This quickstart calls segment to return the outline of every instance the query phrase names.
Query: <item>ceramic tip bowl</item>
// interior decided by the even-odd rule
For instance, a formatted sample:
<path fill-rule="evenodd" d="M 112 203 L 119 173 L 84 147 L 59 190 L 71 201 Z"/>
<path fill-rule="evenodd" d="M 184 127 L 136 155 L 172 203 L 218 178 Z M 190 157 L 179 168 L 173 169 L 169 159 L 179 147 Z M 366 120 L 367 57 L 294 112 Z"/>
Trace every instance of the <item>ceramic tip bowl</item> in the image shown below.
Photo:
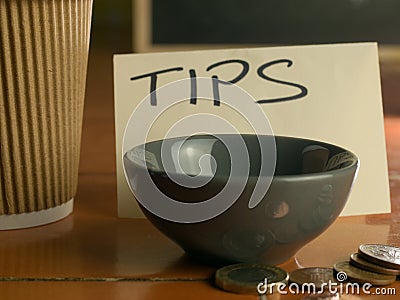
<path fill-rule="evenodd" d="M 243 140 L 248 152 L 249 168 L 240 167 L 239 177 L 245 180 L 244 188 L 225 211 L 212 218 L 203 221 L 187 222 L 168 220 L 145 204 L 143 200 L 151 200 L 153 204 L 162 206 L 166 199 L 149 193 L 148 178 L 161 194 L 177 203 L 190 204 L 203 203 L 221 192 L 231 176 L 233 164 L 242 163 L 248 159 L 240 159 L 241 162 L 231 161 L 232 156 L 219 138 L 211 135 L 201 135 L 150 142 L 132 149 L 125 154 L 123 159 L 125 172 L 129 185 L 139 202 L 141 209 L 153 225 L 183 248 L 188 254 L 209 264 L 217 265 L 240 262 L 260 262 L 274 265 L 284 262 L 294 255 L 300 248 L 323 232 L 338 216 L 345 205 L 358 169 L 358 158 L 347 150 L 337 146 L 317 141 L 291 137 L 276 136 L 273 144 L 276 149 L 276 167 L 268 190 L 255 207 L 249 208 L 249 202 L 258 179 L 262 176 L 270 176 L 261 172 L 261 147 L 265 141 L 270 142 L 273 137 L 265 135 L 222 135 L 224 140 L 232 141 Z M 185 186 L 178 182 L 180 176 L 195 178 L 206 184 L 196 186 Z M 164 157 L 163 152 L 170 154 Z"/>

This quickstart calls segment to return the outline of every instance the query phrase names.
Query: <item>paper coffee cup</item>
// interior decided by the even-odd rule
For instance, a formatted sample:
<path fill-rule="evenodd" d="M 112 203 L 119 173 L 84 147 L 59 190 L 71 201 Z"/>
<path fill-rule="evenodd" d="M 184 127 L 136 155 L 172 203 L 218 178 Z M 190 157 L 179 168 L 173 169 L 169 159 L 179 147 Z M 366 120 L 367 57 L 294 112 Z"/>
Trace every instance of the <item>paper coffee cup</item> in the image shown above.
<path fill-rule="evenodd" d="M 89 45 L 92 7 L 92 0 L 0 0 L 0 229 L 10 229 L 36 226 L 59 220 L 72 212 L 77 185 L 83 108 Z"/>

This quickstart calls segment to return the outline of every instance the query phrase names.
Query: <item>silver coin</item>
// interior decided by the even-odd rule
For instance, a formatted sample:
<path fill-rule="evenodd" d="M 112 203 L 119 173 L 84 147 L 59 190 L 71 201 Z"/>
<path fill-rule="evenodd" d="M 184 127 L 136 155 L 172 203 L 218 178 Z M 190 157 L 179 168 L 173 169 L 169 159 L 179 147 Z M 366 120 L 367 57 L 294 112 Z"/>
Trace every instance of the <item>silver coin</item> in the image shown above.
<path fill-rule="evenodd" d="M 400 248 L 398 247 L 388 245 L 376 244 L 364 244 L 359 247 L 359 252 L 363 258 L 371 262 L 384 267 L 400 270 Z"/>
<path fill-rule="evenodd" d="M 215 276 L 215 282 L 218 287 L 226 291 L 242 294 L 258 294 L 259 292 L 258 287 L 264 283 L 266 283 L 265 290 L 267 292 L 276 285 L 282 283 L 282 284 L 286 283 L 288 279 L 288 275 L 286 271 L 280 268 L 272 266 L 260 264 L 249 264 L 244 263 L 240 264 L 228 265 L 217 270 Z"/>
<path fill-rule="evenodd" d="M 318 290 L 323 286 L 327 286 L 331 282 L 336 282 L 333 272 L 333 268 L 312 267 L 308 268 L 304 268 L 295 270 L 289 273 L 289 281 L 298 284 L 298 285 L 311 284 Z"/>
<path fill-rule="evenodd" d="M 334 269 L 336 273 L 337 278 L 340 279 L 339 275 L 342 275 L 344 279 L 354 282 L 369 283 L 376 286 L 381 285 L 387 285 L 392 283 L 396 280 L 396 276 L 392 275 L 386 275 L 368 271 L 360 269 L 351 265 L 349 261 L 342 261 L 344 262 L 339 262 L 334 265 Z"/>
<path fill-rule="evenodd" d="M 358 268 L 377 273 L 382 274 L 389 275 L 393 275 L 397 276 L 400 275 L 400 270 L 383 267 L 379 265 L 372 263 L 367 260 L 363 259 L 363 256 L 358 253 L 352 253 L 350 257 L 350 263 Z"/>

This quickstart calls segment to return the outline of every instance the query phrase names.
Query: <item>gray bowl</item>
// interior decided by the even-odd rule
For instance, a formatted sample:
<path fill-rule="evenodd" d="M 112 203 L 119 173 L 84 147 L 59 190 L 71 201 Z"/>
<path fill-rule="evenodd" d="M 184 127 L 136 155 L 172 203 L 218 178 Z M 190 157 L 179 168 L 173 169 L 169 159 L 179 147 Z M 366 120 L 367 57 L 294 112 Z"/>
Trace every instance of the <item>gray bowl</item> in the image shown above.
<path fill-rule="evenodd" d="M 260 175 L 260 141 L 270 141 L 271 136 L 253 135 L 224 135 L 225 139 L 234 141 L 243 138 L 249 154 L 250 169 L 244 170 L 242 176 L 247 178 L 244 189 L 232 206 L 218 216 L 202 222 L 186 223 L 171 221 L 157 215 L 139 203 L 142 210 L 149 220 L 163 233 L 183 248 L 188 254 L 209 264 L 217 265 L 240 262 L 260 262 L 274 265 L 284 262 L 293 256 L 300 248 L 323 232 L 338 216 L 345 205 L 358 169 L 358 159 L 354 154 L 340 147 L 322 142 L 291 137 L 276 136 L 276 168 L 268 191 L 259 203 L 253 208 L 249 208 L 249 201 L 256 182 Z M 227 149 L 221 141 L 210 135 L 184 137 L 152 142 L 136 147 L 125 154 L 123 159 L 126 176 L 130 186 L 137 199 L 149 198 L 147 181 L 149 177 L 160 192 L 170 198 L 183 203 L 200 203 L 216 195 L 223 189 L 230 175 L 231 166 L 230 155 Z M 186 187 L 178 184 L 168 176 L 167 172 L 179 177 L 182 171 L 194 177 L 200 173 L 199 160 L 204 154 L 213 156 L 211 167 L 213 173 L 210 181 L 201 187 Z M 167 147 L 167 152 L 174 152 L 179 144 L 179 161 L 182 165 L 179 171 L 171 164 L 162 164 L 162 147 Z"/>

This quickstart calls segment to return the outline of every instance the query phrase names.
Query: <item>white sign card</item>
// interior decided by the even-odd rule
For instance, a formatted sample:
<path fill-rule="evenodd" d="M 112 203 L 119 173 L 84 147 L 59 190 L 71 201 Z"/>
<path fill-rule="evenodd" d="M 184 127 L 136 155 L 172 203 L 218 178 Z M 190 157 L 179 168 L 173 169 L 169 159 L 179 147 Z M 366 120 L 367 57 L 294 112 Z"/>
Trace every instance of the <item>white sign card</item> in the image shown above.
<path fill-rule="evenodd" d="M 342 44 L 221 50 L 137 54 L 122 54 L 114 56 L 114 72 L 117 182 L 118 196 L 118 216 L 123 217 L 140 217 L 142 214 L 126 181 L 123 169 L 122 158 L 127 149 L 122 149 L 124 131 L 133 112 L 146 97 L 148 111 L 157 106 L 156 92 L 149 96 L 150 92 L 167 84 L 183 79 L 195 80 L 202 77 L 215 78 L 234 83 L 246 91 L 254 98 L 254 102 L 247 105 L 259 105 L 264 111 L 275 135 L 293 136 L 318 140 L 338 145 L 355 153 L 360 158 L 360 168 L 350 196 L 342 215 L 352 215 L 390 212 L 390 201 L 378 57 L 377 43 L 352 43 Z M 188 100 L 178 103 L 157 117 L 149 133 L 148 141 L 164 138 L 170 127 L 183 118 L 200 113 L 217 114 L 233 122 L 240 132 L 245 133 L 249 131 L 248 124 L 237 119 L 237 113 L 222 103 L 203 101 L 194 98 L 193 86 L 188 86 Z M 143 128 L 144 120 L 154 116 L 140 115 L 134 122 L 137 132 L 146 131 L 150 128 Z M 218 86 L 214 86 L 212 95 L 218 98 Z M 134 136 L 127 144 L 136 147 Z"/>

